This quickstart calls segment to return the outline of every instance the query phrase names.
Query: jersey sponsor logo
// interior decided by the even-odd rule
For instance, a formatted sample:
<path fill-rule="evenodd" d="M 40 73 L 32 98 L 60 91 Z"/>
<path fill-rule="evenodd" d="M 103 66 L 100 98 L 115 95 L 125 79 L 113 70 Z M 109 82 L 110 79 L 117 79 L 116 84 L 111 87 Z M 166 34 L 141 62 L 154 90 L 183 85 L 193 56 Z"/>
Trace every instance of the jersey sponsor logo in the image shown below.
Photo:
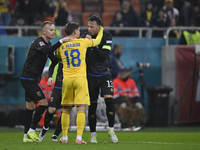
<path fill-rule="evenodd" d="M 111 40 L 107 40 L 106 43 L 112 43 L 112 41 Z"/>
<path fill-rule="evenodd" d="M 42 41 L 40 42 L 39 43 L 40 46 L 42 46 L 46 44 Z"/>
<path fill-rule="evenodd" d="M 42 95 L 40 91 L 38 91 L 37 94 L 40 98 L 41 96 Z"/>

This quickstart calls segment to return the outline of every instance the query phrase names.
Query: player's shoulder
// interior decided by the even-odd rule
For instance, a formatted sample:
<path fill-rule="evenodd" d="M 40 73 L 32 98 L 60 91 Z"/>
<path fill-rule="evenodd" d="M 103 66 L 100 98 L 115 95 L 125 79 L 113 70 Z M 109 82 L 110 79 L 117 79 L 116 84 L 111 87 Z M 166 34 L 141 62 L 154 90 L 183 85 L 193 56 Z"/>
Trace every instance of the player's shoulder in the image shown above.
<path fill-rule="evenodd" d="M 110 32 L 106 30 L 104 30 L 103 33 L 103 35 L 107 35 L 112 36 Z"/>
<path fill-rule="evenodd" d="M 109 38 L 110 39 L 111 38 L 112 40 L 112 36 L 110 32 L 106 30 L 104 30 L 103 33 L 103 38 L 106 38 L 104 39 Z"/>
<path fill-rule="evenodd" d="M 37 45 L 42 46 L 46 44 L 46 43 L 42 37 L 37 37 L 39 38 L 34 39 L 32 43 L 33 45 Z"/>

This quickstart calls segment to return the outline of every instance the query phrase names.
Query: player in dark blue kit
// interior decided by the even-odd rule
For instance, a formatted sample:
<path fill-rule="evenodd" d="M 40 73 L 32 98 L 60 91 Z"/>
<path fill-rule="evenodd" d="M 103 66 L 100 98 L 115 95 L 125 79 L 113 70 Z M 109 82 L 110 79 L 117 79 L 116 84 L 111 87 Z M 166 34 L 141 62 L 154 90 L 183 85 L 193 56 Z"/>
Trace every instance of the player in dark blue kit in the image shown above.
<path fill-rule="evenodd" d="M 55 57 L 53 53 L 57 48 L 61 46 L 62 42 L 66 42 L 71 40 L 70 39 L 66 37 L 61 39 L 57 43 L 52 46 L 51 45 L 50 39 L 53 39 L 55 34 L 55 27 L 53 23 L 48 21 L 46 21 L 42 23 L 41 28 L 42 32 L 42 36 L 35 39 L 31 45 L 20 77 L 20 81 L 22 85 L 25 90 L 25 99 L 26 103 L 25 122 L 24 135 L 23 142 L 41 142 L 41 141 L 35 131 L 37 125 L 40 120 L 43 113 L 46 109 L 48 105 L 48 103 L 46 99 L 45 98 L 44 94 L 38 84 L 40 81 L 42 72 L 48 57 L 50 58 L 53 63 Z M 36 106 L 35 105 L 36 102 L 40 104 L 40 106 L 35 110 Z M 35 113 L 33 114 L 34 109 Z"/>
<path fill-rule="evenodd" d="M 118 139 L 114 131 L 114 123 L 115 111 L 113 97 L 113 89 L 111 72 L 110 53 L 111 48 L 112 44 L 112 38 L 111 34 L 107 31 L 104 30 L 103 35 L 103 37 L 100 44 L 95 47 L 88 48 L 86 57 L 87 71 L 87 75 L 88 83 L 90 98 L 91 105 L 89 107 L 88 117 L 89 121 L 90 130 L 91 134 L 91 138 L 90 142 L 93 143 L 97 143 L 96 124 L 96 117 L 97 101 L 99 93 L 99 88 L 101 88 L 101 96 L 104 97 L 106 106 L 106 113 L 108 120 L 109 127 L 108 128 L 108 132 L 112 142 L 117 144 L 118 140 Z M 92 38 L 96 38 L 102 23 L 101 18 L 95 15 L 92 15 L 88 20 L 88 32 L 84 33 L 83 37 Z"/>

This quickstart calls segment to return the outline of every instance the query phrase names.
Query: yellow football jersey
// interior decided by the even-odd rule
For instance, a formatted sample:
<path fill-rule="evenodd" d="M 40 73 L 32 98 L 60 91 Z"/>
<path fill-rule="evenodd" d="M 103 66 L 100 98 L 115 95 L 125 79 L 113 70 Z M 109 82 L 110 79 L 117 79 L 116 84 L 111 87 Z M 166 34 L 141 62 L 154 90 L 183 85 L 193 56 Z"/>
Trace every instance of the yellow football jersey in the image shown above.
<path fill-rule="evenodd" d="M 62 59 L 63 65 L 63 76 L 67 77 L 71 77 L 86 76 L 86 64 L 85 60 L 87 48 L 92 46 L 93 45 L 93 41 L 86 38 L 81 38 L 79 39 L 73 39 L 72 41 L 64 43 L 58 48 L 57 53 L 57 57 L 59 57 Z"/>

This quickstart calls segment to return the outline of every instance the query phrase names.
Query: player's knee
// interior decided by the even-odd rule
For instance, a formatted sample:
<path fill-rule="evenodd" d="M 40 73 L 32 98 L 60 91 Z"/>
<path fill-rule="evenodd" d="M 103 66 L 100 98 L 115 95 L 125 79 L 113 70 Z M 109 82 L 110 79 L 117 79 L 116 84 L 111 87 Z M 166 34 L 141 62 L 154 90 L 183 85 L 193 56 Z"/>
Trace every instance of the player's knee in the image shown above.
<path fill-rule="evenodd" d="M 111 109 L 113 112 L 115 108 L 114 107 L 114 102 L 113 98 L 106 98 L 105 101 L 107 109 Z"/>

